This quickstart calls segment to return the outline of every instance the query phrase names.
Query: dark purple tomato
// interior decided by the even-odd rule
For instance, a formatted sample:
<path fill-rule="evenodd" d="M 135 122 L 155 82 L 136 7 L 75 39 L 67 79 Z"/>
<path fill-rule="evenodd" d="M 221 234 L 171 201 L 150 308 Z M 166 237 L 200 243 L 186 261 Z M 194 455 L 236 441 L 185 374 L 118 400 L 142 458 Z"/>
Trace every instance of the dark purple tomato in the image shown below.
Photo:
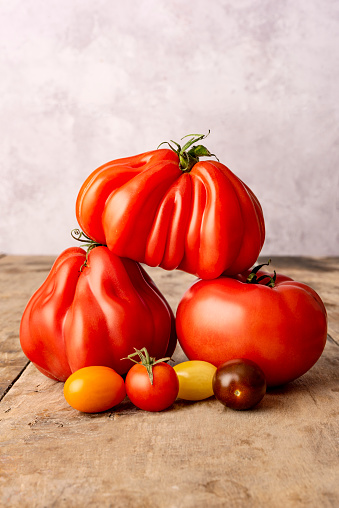
<path fill-rule="evenodd" d="M 256 363 L 246 359 L 234 359 L 221 364 L 217 369 L 213 378 L 213 389 L 215 397 L 228 408 L 239 410 L 243 410 L 251 408 L 260 402 L 266 393 L 266 381 L 264 373 Z"/>

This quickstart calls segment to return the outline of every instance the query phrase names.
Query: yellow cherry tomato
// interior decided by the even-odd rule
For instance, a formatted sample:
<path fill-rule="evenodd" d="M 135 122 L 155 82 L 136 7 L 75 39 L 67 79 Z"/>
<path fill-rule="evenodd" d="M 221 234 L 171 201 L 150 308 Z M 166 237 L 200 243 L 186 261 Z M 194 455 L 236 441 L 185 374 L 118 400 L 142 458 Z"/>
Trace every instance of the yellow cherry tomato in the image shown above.
<path fill-rule="evenodd" d="M 179 380 L 179 389 L 178 398 L 186 400 L 201 400 L 213 396 L 212 380 L 216 370 L 215 366 L 207 362 L 198 360 L 191 360 L 193 361 L 188 361 L 175 365 L 174 368 Z"/>
<path fill-rule="evenodd" d="M 64 384 L 64 396 L 69 405 L 81 412 L 92 413 L 101 412 L 107 410 L 120 403 L 126 396 L 125 386 L 123 378 L 111 368 L 103 366 L 89 366 L 78 370 L 71 374 Z"/>

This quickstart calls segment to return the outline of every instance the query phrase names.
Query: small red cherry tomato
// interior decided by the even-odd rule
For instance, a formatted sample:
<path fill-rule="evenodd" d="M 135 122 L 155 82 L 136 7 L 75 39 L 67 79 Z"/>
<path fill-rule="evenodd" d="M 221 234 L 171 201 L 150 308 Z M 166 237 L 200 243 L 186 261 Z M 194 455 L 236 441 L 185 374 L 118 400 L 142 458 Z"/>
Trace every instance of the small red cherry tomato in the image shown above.
<path fill-rule="evenodd" d="M 251 408 L 260 402 L 266 393 L 266 381 L 264 373 L 259 366 L 250 360 L 242 359 L 235 359 L 224 363 L 219 366 L 216 371 L 213 378 L 213 390 L 216 398 L 227 407 L 238 410 L 243 410 Z"/>
<path fill-rule="evenodd" d="M 122 402 L 126 395 L 125 387 L 123 378 L 111 368 L 104 366 L 89 366 L 78 370 L 69 376 L 64 385 L 64 395 L 68 404 L 79 411 L 90 413 L 95 413 L 105 411 Z"/>
<path fill-rule="evenodd" d="M 161 411 L 167 408 L 173 404 L 177 397 L 179 389 L 179 383 L 177 375 L 173 368 L 162 360 L 169 360 L 169 358 L 158 360 L 149 356 L 145 347 L 141 350 L 135 350 L 137 352 L 127 357 L 136 363 L 129 371 L 125 380 L 126 391 L 129 398 L 134 405 L 142 410 L 151 411 Z M 140 357 L 141 363 L 137 362 L 131 358 L 136 355 Z"/>

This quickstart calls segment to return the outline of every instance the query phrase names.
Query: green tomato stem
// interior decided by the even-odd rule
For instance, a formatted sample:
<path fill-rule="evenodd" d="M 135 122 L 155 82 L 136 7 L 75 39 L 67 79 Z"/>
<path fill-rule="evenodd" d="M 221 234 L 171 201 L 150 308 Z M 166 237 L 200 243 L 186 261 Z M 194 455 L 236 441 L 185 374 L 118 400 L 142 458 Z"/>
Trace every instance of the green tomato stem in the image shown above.
<path fill-rule="evenodd" d="M 199 134 L 190 134 L 183 137 L 182 139 L 189 137 L 191 137 L 191 139 L 185 143 L 183 147 L 180 146 L 180 144 L 170 139 L 171 143 L 165 142 L 160 143 L 159 147 L 164 144 L 168 144 L 172 151 L 174 151 L 178 155 L 179 159 L 179 168 L 182 170 L 180 171 L 189 173 L 196 163 L 199 162 L 199 157 L 215 157 L 219 161 L 215 154 L 212 154 L 207 148 L 202 145 L 192 146 L 195 143 L 206 138 L 210 133 L 210 129 L 207 135 Z M 176 147 L 176 148 L 171 145 L 172 142 Z"/>
<path fill-rule="evenodd" d="M 163 358 L 156 360 L 156 358 L 150 356 L 146 348 L 145 347 L 140 350 L 134 348 L 135 352 L 120 360 L 128 359 L 136 363 L 141 363 L 146 369 L 151 383 L 153 386 L 153 366 L 161 362 L 167 361 L 172 359 L 169 357 Z M 139 356 L 140 361 L 137 361 L 132 357 Z"/>
<path fill-rule="evenodd" d="M 86 256 L 85 261 L 81 267 L 80 266 L 80 270 L 81 272 L 84 267 L 88 266 L 88 256 L 90 251 L 99 246 L 104 246 L 104 244 L 101 244 L 92 239 L 83 232 L 77 228 L 76 228 L 71 231 L 71 234 L 72 238 L 78 241 L 83 243 L 83 246 L 86 250 Z"/>

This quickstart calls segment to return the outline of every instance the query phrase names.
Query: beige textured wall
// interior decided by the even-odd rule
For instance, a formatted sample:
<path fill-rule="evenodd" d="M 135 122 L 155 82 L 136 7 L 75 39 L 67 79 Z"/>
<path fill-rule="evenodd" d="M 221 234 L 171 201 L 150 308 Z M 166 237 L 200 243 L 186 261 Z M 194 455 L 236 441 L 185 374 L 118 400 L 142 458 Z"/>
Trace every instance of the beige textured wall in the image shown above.
<path fill-rule="evenodd" d="M 0 5 L 0 252 L 54 254 L 73 244 L 69 232 L 75 225 L 74 201 L 83 179 L 96 167 L 109 160 L 153 149 L 163 140 L 178 139 L 187 133 L 212 131 L 207 146 L 255 191 L 263 206 L 267 228 L 267 238 L 263 253 L 297 255 L 339 255 L 339 128 L 339 2 L 335 0 L 198 0 L 194 1 L 158 0 L 131 1 L 91 0 L 11 0 Z"/>

